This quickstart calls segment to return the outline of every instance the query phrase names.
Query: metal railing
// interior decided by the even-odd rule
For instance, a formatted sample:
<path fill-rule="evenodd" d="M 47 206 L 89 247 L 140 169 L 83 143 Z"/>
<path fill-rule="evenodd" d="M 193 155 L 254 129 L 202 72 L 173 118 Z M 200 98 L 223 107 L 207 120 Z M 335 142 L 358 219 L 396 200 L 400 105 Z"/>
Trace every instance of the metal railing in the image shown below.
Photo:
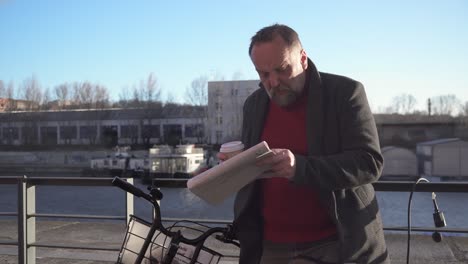
<path fill-rule="evenodd" d="M 66 218 L 97 219 L 120 220 L 129 221 L 130 215 L 134 213 L 134 196 L 128 193 L 125 196 L 126 212 L 124 216 L 82 215 L 60 214 L 40 214 L 36 213 L 36 186 L 42 185 L 53 186 L 106 186 L 113 187 L 112 182 L 112 178 L 86 178 L 82 177 L 76 178 L 36 177 L 0 177 L 0 185 L 4 184 L 17 185 L 17 212 L 0 212 L 0 216 L 17 216 L 18 230 L 18 241 L 0 241 L 0 245 L 10 245 L 18 247 L 18 262 L 21 264 L 36 264 L 36 247 L 76 249 L 99 250 L 117 251 L 121 248 L 106 247 L 78 246 L 48 243 L 41 243 L 36 241 L 36 217 Z M 133 179 L 130 178 L 126 180 L 133 184 Z"/>
<path fill-rule="evenodd" d="M 36 217 L 43 217 L 98 219 L 124 220 L 128 222 L 130 215 L 134 213 L 134 199 L 133 195 L 127 193 L 125 197 L 126 209 L 125 215 L 121 216 L 76 215 L 66 214 L 42 214 L 36 213 L 36 192 L 35 187 L 40 185 L 45 186 L 105 186 L 112 187 L 112 178 L 82 178 L 84 177 L 70 178 L 40 177 L 0 177 L 0 185 L 10 184 L 11 185 L 17 185 L 18 201 L 18 205 L 17 212 L 0 212 L 0 216 L 17 216 L 18 220 L 18 241 L 0 241 L 0 245 L 7 245 L 18 246 L 18 259 L 20 264 L 36 264 L 36 248 L 41 247 L 71 249 L 102 250 L 118 251 L 120 248 L 90 247 L 45 243 L 40 243 L 36 241 Z M 415 186 L 414 192 L 461 192 L 468 193 L 468 183 L 443 182 L 445 183 L 420 183 Z M 377 191 L 410 192 L 413 188 L 414 182 L 404 182 L 384 181 L 373 183 L 374 187 Z M 186 179 L 156 179 L 154 183 L 157 187 L 186 188 Z M 468 233 L 468 229 L 464 228 L 453 229 L 443 228 L 443 229 L 428 227 L 412 228 L 413 231 L 434 231 L 445 232 Z M 224 220 L 216 220 L 186 219 L 200 222 L 211 223 L 227 223 L 230 221 Z M 406 227 L 384 227 L 384 230 L 406 231 Z M 170 218 L 164 218 L 163 221 L 177 221 L 182 219 Z M 133 179 L 128 179 L 128 181 L 133 184 Z"/>

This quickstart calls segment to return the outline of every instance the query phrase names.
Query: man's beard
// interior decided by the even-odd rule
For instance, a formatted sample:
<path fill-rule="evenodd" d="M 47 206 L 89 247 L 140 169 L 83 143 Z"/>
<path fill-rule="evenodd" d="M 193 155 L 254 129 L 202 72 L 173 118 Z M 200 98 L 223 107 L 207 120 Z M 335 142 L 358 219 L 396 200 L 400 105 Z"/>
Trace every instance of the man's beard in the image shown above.
<path fill-rule="evenodd" d="M 280 87 L 276 87 L 269 92 L 269 97 L 270 95 L 271 100 L 281 107 L 285 107 L 290 105 L 296 101 L 298 97 L 298 94 L 294 90 L 290 88 Z"/>

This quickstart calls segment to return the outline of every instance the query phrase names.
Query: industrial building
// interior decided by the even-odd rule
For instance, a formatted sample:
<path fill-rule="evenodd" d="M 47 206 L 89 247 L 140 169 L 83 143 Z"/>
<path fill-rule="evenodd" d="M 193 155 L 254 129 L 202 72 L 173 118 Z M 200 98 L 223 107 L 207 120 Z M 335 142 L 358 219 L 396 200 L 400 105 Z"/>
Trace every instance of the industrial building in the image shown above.
<path fill-rule="evenodd" d="M 417 146 L 418 166 L 420 175 L 424 177 L 438 177 L 443 180 L 446 179 L 453 179 L 468 180 L 468 142 L 457 138 L 448 138 L 444 139 L 441 139 L 419 143 Z"/>
<path fill-rule="evenodd" d="M 185 143 L 200 143 L 205 141 L 204 132 L 203 109 L 191 106 L 179 106 L 175 107 L 167 107 L 156 109 L 105 109 L 46 111 L 24 112 L 10 112 L 0 114 L 0 143 L 7 145 L 83 145 L 104 144 L 109 145 L 132 144 Z"/>

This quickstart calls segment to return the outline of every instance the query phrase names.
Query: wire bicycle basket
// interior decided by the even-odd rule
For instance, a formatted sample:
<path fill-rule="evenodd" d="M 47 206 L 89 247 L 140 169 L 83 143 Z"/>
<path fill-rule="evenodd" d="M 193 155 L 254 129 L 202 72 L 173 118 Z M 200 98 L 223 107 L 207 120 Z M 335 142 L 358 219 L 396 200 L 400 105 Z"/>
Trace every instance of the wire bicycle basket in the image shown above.
<path fill-rule="evenodd" d="M 136 216 L 131 215 L 129 223 L 126 230 L 126 234 L 120 251 L 117 263 L 122 264 L 133 264 L 136 260 L 151 227 L 152 224 Z M 151 243 L 146 252 L 142 263 L 152 264 L 155 263 L 160 263 L 167 253 L 172 242 L 172 238 L 165 235 L 158 230 L 154 235 Z M 172 262 L 176 264 L 190 263 L 192 260 L 195 247 L 181 242 L 177 245 L 177 252 Z M 222 254 L 207 247 L 203 246 L 195 263 L 200 264 L 217 264 L 223 256 Z M 187 229 L 196 232 L 203 232 L 202 230 L 186 225 L 174 225 L 170 228 L 172 232 L 175 229 Z M 189 222 L 193 224 L 197 223 Z"/>

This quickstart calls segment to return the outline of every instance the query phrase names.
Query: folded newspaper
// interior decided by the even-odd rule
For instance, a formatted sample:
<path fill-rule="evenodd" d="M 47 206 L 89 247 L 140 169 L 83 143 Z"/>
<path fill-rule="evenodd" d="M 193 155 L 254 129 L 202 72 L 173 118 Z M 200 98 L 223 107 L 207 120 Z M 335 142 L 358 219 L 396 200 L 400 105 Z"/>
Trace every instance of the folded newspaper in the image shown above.
<path fill-rule="evenodd" d="M 255 165 L 256 160 L 272 153 L 265 141 L 262 142 L 244 151 L 214 167 L 188 180 L 187 186 L 190 191 L 202 199 L 211 204 L 215 205 L 220 203 L 249 183 L 255 180 L 260 174 L 269 169 L 268 167 L 260 167 Z"/>

